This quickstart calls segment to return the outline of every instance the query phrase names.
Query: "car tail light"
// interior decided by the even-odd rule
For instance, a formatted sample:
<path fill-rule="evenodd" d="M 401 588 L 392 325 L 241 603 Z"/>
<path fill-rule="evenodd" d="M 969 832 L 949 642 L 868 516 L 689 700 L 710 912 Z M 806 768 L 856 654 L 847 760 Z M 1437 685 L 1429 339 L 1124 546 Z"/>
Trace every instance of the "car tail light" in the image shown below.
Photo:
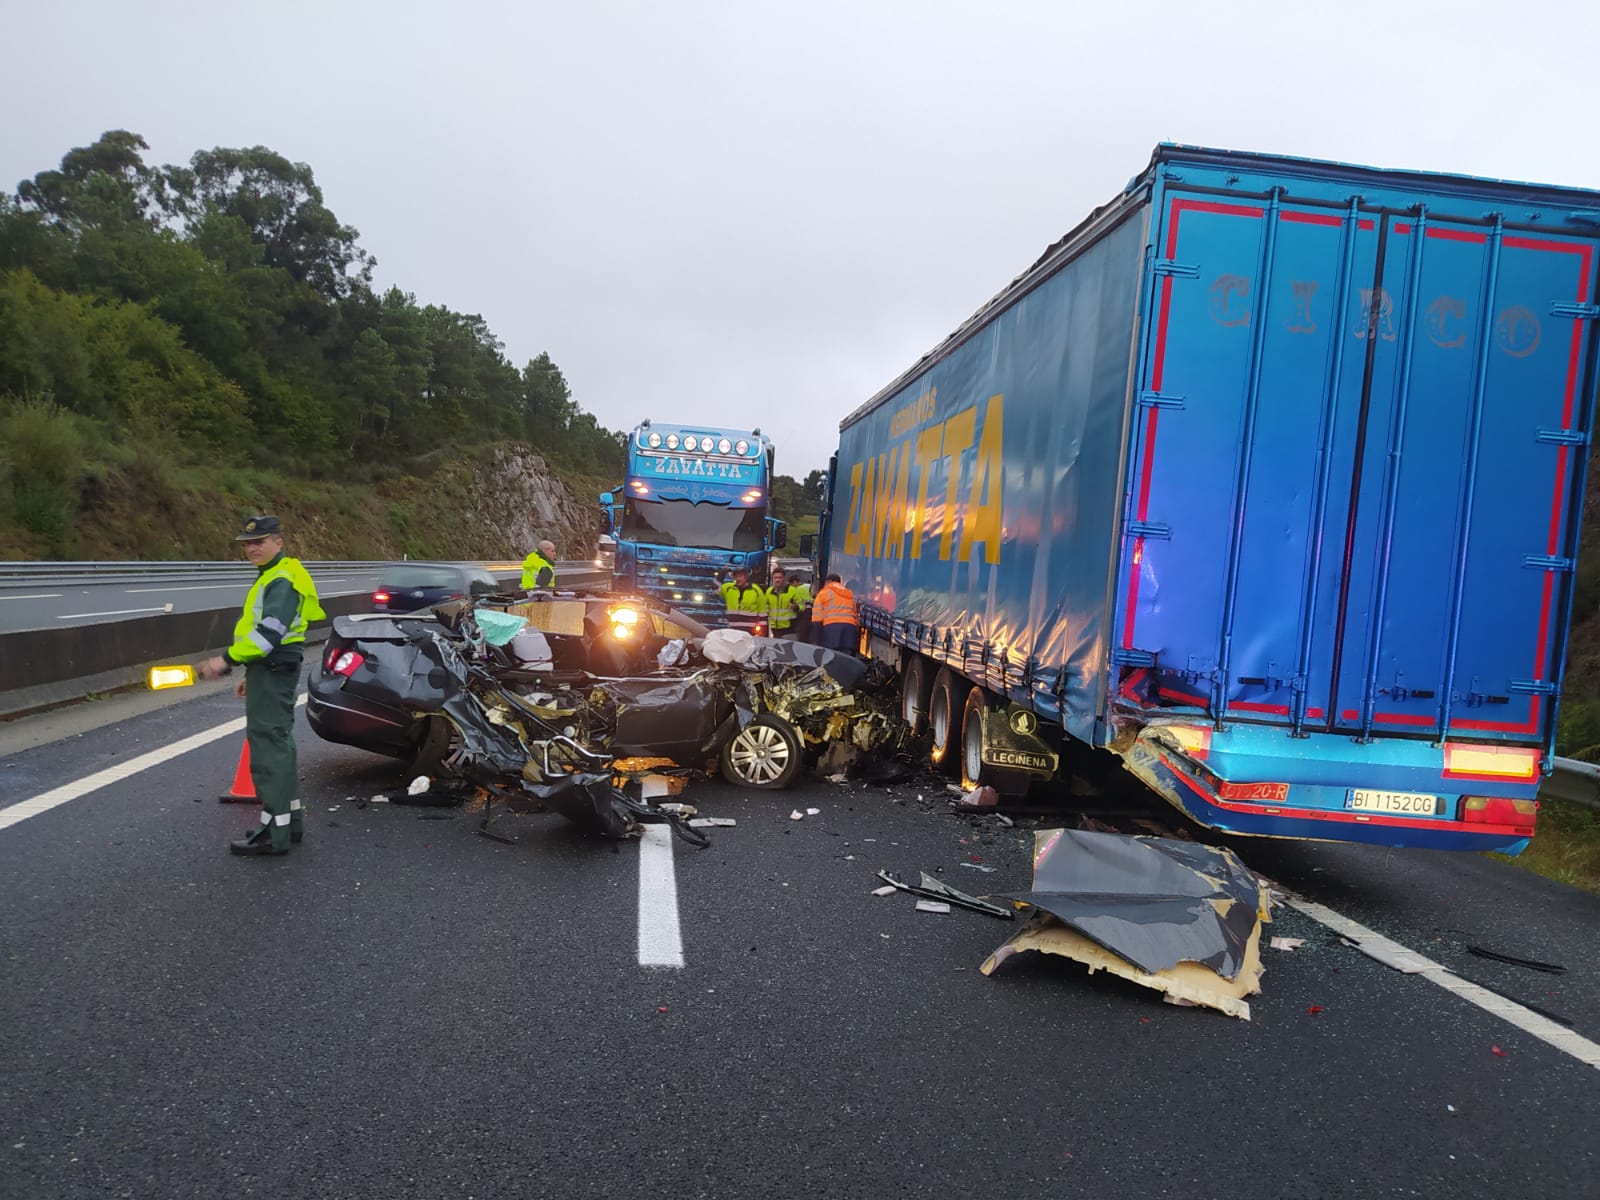
<path fill-rule="evenodd" d="M 345 650 L 335 655 L 331 650 L 329 656 L 332 661 L 327 664 L 327 670 L 334 674 L 340 675 L 348 678 L 352 676 L 365 660 L 363 655 L 354 650 Z"/>
<path fill-rule="evenodd" d="M 1537 800 L 1476 796 L 1464 796 L 1461 805 L 1461 821 L 1469 823 L 1480 823 L 1518 827 L 1519 831 L 1532 833 L 1539 805 Z"/>
<path fill-rule="evenodd" d="M 372 598 L 374 603 L 381 604 L 387 604 L 391 598 L 390 593 L 380 589 L 374 593 Z"/>

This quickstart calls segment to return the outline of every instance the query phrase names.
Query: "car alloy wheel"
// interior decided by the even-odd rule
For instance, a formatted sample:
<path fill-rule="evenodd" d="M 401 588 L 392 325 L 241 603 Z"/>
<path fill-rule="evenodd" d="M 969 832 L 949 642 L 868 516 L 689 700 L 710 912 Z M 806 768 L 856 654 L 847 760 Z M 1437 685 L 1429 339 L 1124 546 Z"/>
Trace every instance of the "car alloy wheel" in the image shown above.
<path fill-rule="evenodd" d="M 761 714 L 734 734 L 724 747 L 721 757 L 722 770 L 725 777 L 756 789 L 775 790 L 789 786 L 802 767 L 803 751 L 799 736 L 790 723 L 772 714 Z"/>

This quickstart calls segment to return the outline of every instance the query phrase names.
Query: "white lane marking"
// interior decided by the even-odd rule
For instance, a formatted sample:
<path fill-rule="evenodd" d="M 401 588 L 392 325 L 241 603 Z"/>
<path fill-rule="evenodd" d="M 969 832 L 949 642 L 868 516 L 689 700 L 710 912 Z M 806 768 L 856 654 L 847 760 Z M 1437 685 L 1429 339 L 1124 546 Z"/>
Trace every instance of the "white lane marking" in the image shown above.
<path fill-rule="evenodd" d="M 198 590 L 238 590 L 242 581 L 236 581 L 228 583 L 205 585 L 191 585 L 172 587 L 152 587 L 133 589 L 125 589 L 126 594 Z"/>
<path fill-rule="evenodd" d="M 13 595 L 0 596 L 0 600 L 27 600 L 47 598 L 59 598 L 64 594 L 58 593 L 45 593 L 43 594 Z"/>
<path fill-rule="evenodd" d="M 228 735 L 240 732 L 245 728 L 245 719 L 241 717 L 126 761 L 69 784 L 63 785 L 33 798 L 0 810 L 0 831 L 114 783 L 121 781 Z M 303 693 L 295 700 L 298 707 L 307 701 Z"/>
<path fill-rule="evenodd" d="M 639 853 L 638 938 L 638 959 L 641 966 L 684 967 L 684 962 L 675 877 L 671 828 L 663 823 L 644 826 Z M 641 794 L 647 799 L 667 793 L 665 783 L 648 777 L 641 783 Z"/>
<path fill-rule="evenodd" d="M 1287 904 L 1338 933 L 1390 954 L 1404 955 L 1427 965 L 1416 974 L 1521 1030 L 1568 1054 L 1591 1067 L 1600 1068 L 1600 1045 L 1523 1006 L 1456 975 L 1446 967 L 1411 950 L 1322 905 L 1302 899 L 1289 898 Z"/>
<path fill-rule="evenodd" d="M 131 615 L 143 613 L 159 613 L 169 611 L 170 606 L 164 607 L 142 608 L 127 610 L 70 614 L 57 614 L 55 618 L 65 620 L 69 619 Z"/>

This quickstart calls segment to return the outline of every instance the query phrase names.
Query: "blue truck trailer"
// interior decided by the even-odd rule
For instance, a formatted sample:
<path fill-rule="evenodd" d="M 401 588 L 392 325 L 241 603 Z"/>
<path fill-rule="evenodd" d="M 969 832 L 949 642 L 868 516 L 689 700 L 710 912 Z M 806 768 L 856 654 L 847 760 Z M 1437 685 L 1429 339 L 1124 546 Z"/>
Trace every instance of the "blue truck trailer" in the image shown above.
<path fill-rule="evenodd" d="M 906 718 L 930 729 L 933 758 L 1005 789 L 1069 768 L 1085 746 L 1102 749 L 1200 824 L 1237 833 L 1519 853 L 1534 830 L 1538 782 L 1551 763 L 1595 395 L 1597 192 L 1162 144 L 1147 168 L 921 360 L 843 420 L 824 519 L 824 570 L 839 572 L 861 601 L 863 652 L 897 663 Z"/>
<path fill-rule="evenodd" d="M 629 435 L 625 478 L 619 490 L 600 495 L 606 533 L 613 537 L 612 588 L 656 597 L 712 626 L 737 625 L 765 633 L 765 615 L 728 613 L 718 587 L 737 567 L 749 570 L 753 582 L 766 586 L 771 553 L 786 544 L 786 526 L 768 515 L 775 448 L 759 429 L 737 430 L 644 421 Z"/>

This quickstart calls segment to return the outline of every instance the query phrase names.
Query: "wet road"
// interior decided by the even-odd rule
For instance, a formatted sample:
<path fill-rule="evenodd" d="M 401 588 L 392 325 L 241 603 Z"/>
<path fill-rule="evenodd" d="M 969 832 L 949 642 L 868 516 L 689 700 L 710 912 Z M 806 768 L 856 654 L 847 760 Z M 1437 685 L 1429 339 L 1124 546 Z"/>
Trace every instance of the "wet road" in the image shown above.
<path fill-rule="evenodd" d="M 498 824 L 515 846 L 478 838 L 474 813 L 356 801 L 404 785 L 393 763 L 319 741 L 300 724 L 302 773 L 312 813 L 306 843 L 287 859 L 237 860 L 224 847 L 259 811 L 214 802 L 232 776 L 241 736 L 231 732 L 0 831 L 0 1197 L 430 1196 L 515 1197 L 1060 1197 L 1592 1196 L 1600 1141 L 1600 1071 L 1425 981 L 1371 962 L 1303 913 L 1281 908 L 1267 933 L 1306 939 L 1294 953 L 1269 951 L 1251 1022 L 1163 1004 L 1157 994 L 1063 960 L 1023 955 L 987 979 L 976 968 L 1013 928 L 981 914 L 919 914 L 909 896 L 872 897 L 875 869 L 938 872 L 966 891 L 1003 892 L 1027 886 L 1033 822 L 953 816 L 936 780 L 873 788 L 813 781 L 779 796 L 698 783 L 683 797 L 737 822 L 704 851 L 677 844 L 669 857 L 683 967 L 641 966 L 640 859 L 656 848 L 590 841 L 555 816 L 509 817 Z M 1600 971 L 1592 960 L 1600 901 L 1481 857 L 1243 841 L 1236 848 L 1251 867 L 1477 980 L 1568 1019 L 1583 1038 L 1600 1041 Z M 0 757 L 0 811 L 226 724 L 242 712 L 229 692 L 215 691 Z M 1567 966 L 1551 976 L 1469 956 L 1470 944 Z"/>

